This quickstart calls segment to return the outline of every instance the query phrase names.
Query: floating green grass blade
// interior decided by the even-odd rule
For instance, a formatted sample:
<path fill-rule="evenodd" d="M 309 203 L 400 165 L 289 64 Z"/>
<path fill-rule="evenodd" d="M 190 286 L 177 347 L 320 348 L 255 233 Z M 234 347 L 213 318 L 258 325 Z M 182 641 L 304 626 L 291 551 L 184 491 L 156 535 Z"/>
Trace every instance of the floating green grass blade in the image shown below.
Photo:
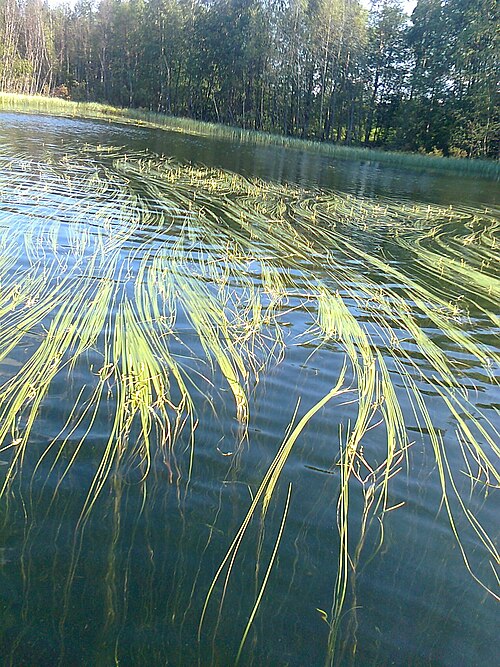
<path fill-rule="evenodd" d="M 338 558 L 328 575 L 332 590 L 326 663 L 333 665 L 346 617 L 349 586 L 354 590 L 369 531 L 377 529 L 379 549 L 387 516 L 398 504 L 391 503 L 391 481 L 409 458 L 409 423 L 416 423 L 421 443 L 431 451 L 450 527 L 469 571 L 492 595 L 496 595 L 489 577 L 472 569 L 460 517 L 494 567 L 499 562 L 494 540 L 476 516 L 459 480 L 466 471 L 471 495 L 489 501 L 488 493 L 500 484 L 498 434 L 493 423 L 472 400 L 468 371 L 483 391 L 497 386 L 498 350 L 466 325 L 471 312 L 488 326 L 496 325 L 500 283 L 494 271 L 499 223 L 496 211 L 399 204 L 248 179 L 219 170 L 181 164 L 143 152 L 131 156 L 114 147 L 85 147 L 80 161 L 61 158 L 36 162 L 3 146 L 0 153 L 0 453 L 9 459 L 2 469 L 0 496 L 9 498 L 31 455 L 33 430 L 52 388 L 58 381 L 81 382 L 74 370 L 87 367 L 89 384 L 75 387 L 75 402 L 39 452 L 31 468 L 32 508 L 39 474 L 60 475 L 52 490 L 51 508 L 95 431 L 101 410 L 109 414 L 82 503 L 65 597 L 67 611 L 83 536 L 106 489 L 115 494 L 118 508 L 128 479 L 140 488 L 141 512 L 147 511 L 160 465 L 168 483 L 177 484 L 181 508 L 196 470 L 196 429 L 206 410 L 214 414 L 229 394 L 238 440 L 231 472 L 237 478 L 245 444 L 252 448 L 252 412 L 271 366 L 287 359 L 291 347 L 302 346 L 309 360 L 326 353 L 344 361 L 333 388 L 312 404 L 277 444 L 247 507 L 240 510 L 239 525 L 205 594 L 197 638 L 202 643 L 209 611 L 220 588 L 215 633 L 225 619 L 224 601 L 241 553 L 249 542 L 251 521 L 271 522 L 271 507 L 283 483 L 287 464 L 318 412 L 329 409 L 334 424 L 329 467 L 339 478 L 337 495 L 324 501 L 336 505 Z M 280 527 L 245 623 L 236 659 L 240 658 L 275 562 L 288 511 L 289 495 Z M 453 425 L 455 436 L 444 439 L 431 418 L 429 394 Z M 335 421 L 340 400 L 351 399 L 351 419 Z M 260 537 L 254 561 L 257 574 L 266 551 Z M 465 470 L 452 463 L 449 447 L 457 447 Z M 354 493 L 363 508 L 361 517 L 354 516 Z M 27 173 L 32 179 L 30 194 L 26 190 Z"/>

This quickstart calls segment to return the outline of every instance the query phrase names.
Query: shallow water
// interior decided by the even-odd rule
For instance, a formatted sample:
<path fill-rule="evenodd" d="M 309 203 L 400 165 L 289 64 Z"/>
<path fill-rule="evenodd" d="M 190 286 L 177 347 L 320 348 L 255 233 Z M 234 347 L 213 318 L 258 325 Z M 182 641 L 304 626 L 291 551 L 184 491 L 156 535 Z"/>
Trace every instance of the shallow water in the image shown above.
<path fill-rule="evenodd" d="M 0 324 L 0 418 L 8 425 L 0 450 L 0 652 L 6 665 L 233 665 L 256 600 L 261 600 L 240 655 L 240 665 L 482 665 L 495 663 L 498 619 L 497 591 L 491 554 L 471 527 L 469 510 L 494 542 L 497 535 L 498 491 L 492 478 L 471 485 L 475 456 L 462 454 L 467 428 L 494 464 L 500 393 L 496 382 L 495 267 L 490 261 L 497 231 L 498 186 L 487 180 L 405 171 L 368 163 L 340 161 L 287 149 L 248 145 L 102 122 L 0 113 Z M 366 460 L 375 468 L 387 458 L 387 427 L 377 407 L 361 442 L 363 457 L 349 482 L 349 558 L 354 559 L 363 534 L 358 563 L 349 576 L 334 647 L 330 628 L 339 564 L 339 449 L 358 418 L 357 374 L 348 363 L 343 393 L 319 410 L 301 432 L 285 464 L 265 517 L 259 508 L 240 543 L 228 579 L 224 570 L 211 593 L 212 583 L 286 434 L 336 383 L 348 355 L 341 333 L 322 339 L 318 326 L 322 289 L 343 301 L 387 369 L 405 421 L 404 449 L 392 473 L 385 516 L 366 503 L 378 481 L 362 465 Z M 146 449 L 139 414 L 112 430 L 120 403 L 145 388 L 129 377 L 146 354 L 132 336 L 132 325 L 150 342 L 163 373 L 170 378 L 168 407 L 150 406 L 154 418 Z M 192 312 L 195 294 L 204 312 L 222 302 L 223 314 L 213 314 L 225 350 L 232 340 L 250 369 L 246 382 L 248 423 L 235 406 L 239 396 L 212 352 L 208 355 Z M 418 413 L 411 384 L 422 398 L 447 458 L 446 486 L 455 524 L 450 526 L 428 424 Z M 39 352 L 67 328 L 73 337 L 60 358 L 36 366 Z M 190 388 L 193 422 L 181 408 L 182 391 L 160 351 L 168 352 Z M 107 306 L 94 336 L 78 338 L 85 312 L 94 312 L 101 297 Z M 107 356 L 122 322 L 131 346 L 122 354 L 120 374 Z M 443 397 L 435 349 L 453 370 L 456 384 Z M 400 300 L 407 304 L 431 348 L 397 318 Z M 151 299 L 161 309 L 147 320 L 143 307 L 149 275 L 157 275 Z M 257 306 L 270 315 L 254 338 L 245 336 Z M 361 531 L 365 510 L 372 523 Z M 234 173 L 234 193 L 226 190 Z"/>

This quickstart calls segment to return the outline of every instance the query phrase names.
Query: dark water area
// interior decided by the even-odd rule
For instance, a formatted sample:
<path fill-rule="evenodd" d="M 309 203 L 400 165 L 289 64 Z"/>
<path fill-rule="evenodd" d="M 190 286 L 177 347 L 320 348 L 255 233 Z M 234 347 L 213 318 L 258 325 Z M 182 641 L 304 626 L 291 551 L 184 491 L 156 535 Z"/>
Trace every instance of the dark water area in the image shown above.
<path fill-rule="evenodd" d="M 335 189 L 362 197 L 396 198 L 400 201 L 432 202 L 447 205 L 461 203 L 468 205 L 498 205 L 500 201 L 500 188 L 497 182 L 488 179 L 436 173 L 435 170 L 424 172 L 388 166 L 375 162 L 352 160 L 337 160 L 310 152 L 271 146 L 234 143 L 226 139 L 197 136 L 157 129 L 148 129 L 103 121 L 78 120 L 52 117 L 2 113 L 3 124 L 10 124 L 9 140 L 21 148 L 29 146 L 33 153 L 46 146 L 57 151 L 63 151 L 69 147 L 86 143 L 122 147 L 125 134 L 127 149 L 131 151 L 146 150 L 169 157 L 173 156 L 181 162 L 220 168 L 252 178 L 261 178 L 283 183 L 292 183 L 305 186 Z"/>
<path fill-rule="evenodd" d="M 0 112 L 0 663 L 7 665 L 164 665 L 347 666 L 471 667 L 497 664 L 499 623 L 496 543 L 498 536 L 498 408 L 498 267 L 497 263 L 499 184 L 485 179 L 413 171 L 283 149 L 95 121 Z M 327 395 L 345 371 L 344 392 L 318 409 L 297 436 L 266 509 L 260 503 L 242 536 L 238 532 L 275 457 L 302 417 Z M 362 382 L 369 386 L 372 360 L 378 374 L 367 423 L 349 479 L 342 479 L 342 467 L 363 399 Z M 404 421 L 403 450 L 395 457 L 385 496 L 383 484 L 392 420 L 382 405 L 392 386 Z M 251 360 L 246 381 L 248 422 L 231 372 L 217 354 L 235 350 L 233 359 Z M 318 334 L 321 294 L 327 292 L 335 330 L 329 337 Z M 164 405 L 154 379 L 140 375 L 144 368 L 159 368 L 169 382 Z M 429 218 L 426 206 L 457 209 L 461 216 Z M 231 179 L 235 173 L 239 195 L 216 190 Z M 202 337 L 210 320 L 220 343 Z M 254 339 L 249 324 L 267 312 Z M 177 168 L 170 186 L 165 160 Z M 263 184 L 258 193 L 244 184 L 257 179 Z M 188 410 L 177 368 L 193 405 Z M 398 315 L 402 301 L 415 320 Z M 238 222 L 256 213 L 254 228 Z M 313 206 L 323 197 L 318 219 Z"/>

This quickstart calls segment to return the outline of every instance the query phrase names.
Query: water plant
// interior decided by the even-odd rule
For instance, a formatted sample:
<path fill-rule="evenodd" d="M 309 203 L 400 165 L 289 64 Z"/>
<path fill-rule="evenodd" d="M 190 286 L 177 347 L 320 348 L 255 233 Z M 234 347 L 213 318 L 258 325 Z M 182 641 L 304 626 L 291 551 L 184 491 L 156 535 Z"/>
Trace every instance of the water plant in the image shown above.
<path fill-rule="evenodd" d="M 500 176 L 499 162 L 492 160 L 455 158 L 394 151 L 388 151 L 301 139 L 203 121 L 179 117 L 174 117 L 142 109 L 122 108 L 94 102 L 75 102 L 65 99 L 0 92 L 0 109 L 77 117 L 98 118 L 179 132 L 208 137 L 226 139 L 236 143 L 276 146 L 326 155 L 338 160 L 354 160 L 392 165 L 392 166 L 421 171 L 451 172 L 457 174 L 470 174 L 498 180 Z"/>
<path fill-rule="evenodd" d="M 322 612 L 329 629 L 324 662 L 331 665 L 339 651 L 355 652 L 355 638 L 340 635 L 340 628 L 356 619 L 356 574 L 361 563 L 372 557 L 383 542 L 385 517 L 400 506 L 391 496 L 391 481 L 404 467 L 410 476 L 412 437 L 430 449 L 441 485 L 441 503 L 468 570 L 489 595 L 498 597 L 493 571 L 500 559 L 493 539 L 472 507 L 479 497 L 485 504 L 500 481 L 496 427 L 472 400 L 467 367 L 474 367 L 477 386 L 495 388 L 499 353 L 466 325 L 470 313 L 495 326 L 500 283 L 494 271 L 499 212 L 367 200 L 340 194 L 254 180 L 220 170 L 182 164 L 147 153 L 127 154 L 119 149 L 87 146 L 76 160 L 37 161 L 0 147 L 0 361 L 5 362 L 0 389 L 1 498 L 8 504 L 15 498 L 24 475 L 30 478 L 27 515 L 42 491 L 50 496 L 49 510 L 56 505 L 99 422 L 101 412 L 107 413 L 102 450 L 96 452 L 73 538 L 73 555 L 66 581 L 63 606 L 67 614 L 81 547 L 94 510 L 104 492 L 112 494 L 117 508 L 114 528 L 117 541 L 124 483 L 141 487 L 141 512 L 147 512 L 161 474 L 176 489 L 179 507 L 183 508 L 196 475 L 197 435 L 205 415 L 217 413 L 225 393 L 231 397 L 235 428 L 228 479 L 237 480 L 246 447 L 252 448 L 252 404 L 267 375 L 297 345 L 307 351 L 310 360 L 326 351 L 341 361 L 326 393 L 310 406 L 299 401 L 289 427 L 256 489 L 251 489 L 247 507 L 210 584 L 203 591 L 197 640 L 216 635 L 226 612 L 226 598 L 243 550 L 255 545 L 255 586 L 235 659 L 240 660 L 266 590 L 293 505 L 294 489 L 283 478 L 291 453 L 318 415 L 352 405 L 349 419 L 336 422 L 328 471 L 339 476 L 336 496 L 323 501 L 337 504 L 337 560 L 332 565 L 332 608 Z M 70 411 L 36 450 L 32 435 L 49 393 L 60 381 L 68 383 L 75 398 Z M 267 562 L 264 536 L 272 506 L 280 507 L 280 487 L 288 488 L 278 529 Z M 434 424 L 429 405 L 429 393 L 453 425 L 455 436 L 446 440 Z M 469 557 L 470 542 L 481 547 L 491 567 L 474 568 Z M 109 573 L 109 609 L 117 606 L 112 548 Z M 462 469 L 449 454 L 450 446 L 461 451 Z M 416 421 L 418 433 L 409 437 L 408 420 Z M 352 510 L 354 496 L 363 508 L 361 514 Z M 373 535 L 369 555 L 365 556 L 367 534 Z M 77 367 L 88 368 L 84 379 L 74 372 Z M 202 553 L 211 549 L 213 529 Z"/>

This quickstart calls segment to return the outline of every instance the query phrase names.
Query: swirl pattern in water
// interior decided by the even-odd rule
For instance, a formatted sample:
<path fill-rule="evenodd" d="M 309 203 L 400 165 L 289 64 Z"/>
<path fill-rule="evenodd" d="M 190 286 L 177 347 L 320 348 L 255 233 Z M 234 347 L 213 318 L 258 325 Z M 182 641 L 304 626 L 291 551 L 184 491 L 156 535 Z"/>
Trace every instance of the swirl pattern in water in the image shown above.
<path fill-rule="evenodd" d="M 464 650 L 455 632 L 455 648 L 437 656 L 421 648 L 422 634 L 411 630 L 400 643 L 392 633 L 391 604 L 406 620 L 422 600 L 417 588 L 441 590 L 445 579 L 491 601 L 496 595 L 498 555 L 493 537 L 498 448 L 494 423 L 499 353 L 493 339 L 500 285 L 494 266 L 499 220 L 495 211 L 367 200 L 332 192 L 254 180 L 219 170 L 183 164 L 151 154 L 88 146 L 63 156 L 48 149 L 44 159 L 14 153 L 4 144 L 0 154 L 0 455 L 3 570 L 8 572 L 1 647 L 11 664 L 254 664 L 259 665 L 384 664 L 398 653 L 402 664 L 451 664 Z M 436 571 L 410 584 L 412 565 L 396 545 L 410 527 L 419 557 Z M 434 535 L 445 556 L 434 556 L 425 539 Z M 429 624 L 443 613 L 431 604 L 425 614 Z"/>

